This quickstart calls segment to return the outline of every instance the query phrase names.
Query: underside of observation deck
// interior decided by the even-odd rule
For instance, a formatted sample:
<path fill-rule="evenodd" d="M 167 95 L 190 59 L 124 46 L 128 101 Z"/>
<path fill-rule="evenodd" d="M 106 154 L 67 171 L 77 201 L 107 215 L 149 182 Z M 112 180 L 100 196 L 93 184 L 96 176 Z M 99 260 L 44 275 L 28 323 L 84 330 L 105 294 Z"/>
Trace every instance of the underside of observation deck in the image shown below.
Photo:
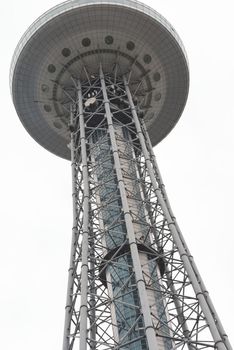
<path fill-rule="evenodd" d="M 84 1 L 70 1 L 58 6 L 39 18 L 29 29 L 22 38 L 16 50 L 11 67 L 11 87 L 14 103 L 21 121 L 29 133 L 44 147 L 63 158 L 70 159 L 70 152 L 67 147 L 70 137 L 68 128 L 69 118 L 69 100 L 74 97 L 75 92 L 72 80 L 77 79 L 83 81 L 90 80 L 99 74 L 99 66 L 101 62 L 105 74 L 110 74 L 115 80 L 128 73 L 129 86 L 134 99 L 138 105 L 144 118 L 153 146 L 161 141 L 171 130 L 179 119 L 187 99 L 189 81 L 188 64 L 183 46 L 173 27 L 159 14 L 141 3 L 129 0 L 123 0 L 103 2 L 97 0 L 92 2 Z"/>

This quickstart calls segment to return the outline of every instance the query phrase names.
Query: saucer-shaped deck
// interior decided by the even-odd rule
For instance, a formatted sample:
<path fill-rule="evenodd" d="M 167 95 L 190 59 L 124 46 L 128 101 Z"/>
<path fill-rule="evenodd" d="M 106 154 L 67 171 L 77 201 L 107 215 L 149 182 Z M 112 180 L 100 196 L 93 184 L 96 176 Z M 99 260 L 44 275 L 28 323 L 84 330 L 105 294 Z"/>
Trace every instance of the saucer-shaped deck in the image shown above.
<path fill-rule="evenodd" d="M 57 155 L 70 160 L 70 151 L 67 146 L 70 138 L 70 133 L 67 126 L 69 122 L 69 113 L 66 109 L 66 92 L 72 84 L 72 77 L 87 79 L 87 74 L 93 76 L 98 74 L 99 66 L 101 61 L 104 73 L 123 75 L 131 70 L 130 89 L 141 106 L 144 113 L 144 118 L 153 146 L 161 141 L 171 130 L 179 119 L 187 99 L 189 83 L 188 64 L 183 46 L 173 27 L 160 15 L 155 11 L 141 3 L 129 0 L 120 0 L 102 1 L 98 0 L 86 1 L 73 0 L 60 4 L 47 12 L 31 25 L 18 44 L 12 61 L 10 82 L 13 99 L 17 112 L 24 126 L 34 139 L 44 147 Z"/>

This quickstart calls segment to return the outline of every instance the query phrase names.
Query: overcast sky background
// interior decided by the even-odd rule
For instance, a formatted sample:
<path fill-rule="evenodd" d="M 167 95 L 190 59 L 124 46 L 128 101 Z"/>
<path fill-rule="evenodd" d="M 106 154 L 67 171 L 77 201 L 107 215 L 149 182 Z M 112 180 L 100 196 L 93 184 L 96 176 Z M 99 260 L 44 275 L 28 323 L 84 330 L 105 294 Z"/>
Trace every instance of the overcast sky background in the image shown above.
<path fill-rule="evenodd" d="M 234 241 L 234 212 L 233 208 L 234 192 L 234 88 L 234 58 L 233 21 L 234 5 L 233 0 L 216 1 L 212 0 L 199 0 L 195 1 L 181 0 L 143 0 L 169 20 L 181 37 L 189 58 L 191 79 L 189 98 L 184 112 L 179 122 L 169 136 L 154 149 L 157 157 L 173 210 L 211 296 L 231 342 L 234 343 L 234 275 L 233 271 Z M 57 4 L 57 0 L 22 1 L 2 1 L 0 6 L 1 64 L 1 131 L 0 164 L 1 168 L 0 195 L 1 200 L 0 243 L 0 348 L 6 350 L 50 350 L 61 349 L 62 343 L 65 299 L 72 223 L 71 178 L 69 162 L 55 156 L 42 148 L 28 135 L 18 119 L 11 100 L 8 79 L 10 63 L 14 50 L 22 34 L 35 19 L 48 9 Z"/>

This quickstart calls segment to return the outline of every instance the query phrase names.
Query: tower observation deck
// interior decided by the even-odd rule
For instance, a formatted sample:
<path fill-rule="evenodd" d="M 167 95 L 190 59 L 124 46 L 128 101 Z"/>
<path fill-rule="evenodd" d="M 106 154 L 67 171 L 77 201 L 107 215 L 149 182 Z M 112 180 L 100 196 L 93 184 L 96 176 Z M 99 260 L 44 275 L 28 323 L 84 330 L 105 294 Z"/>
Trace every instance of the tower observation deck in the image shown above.
<path fill-rule="evenodd" d="M 134 350 L 207 349 L 232 350 L 231 346 L 171 209 L 165 189 L 152 148 L 170 132 L 182 114 L 188 94 L 189 80 L 188 64 L 183 44 L 172 26 L 158 13 L 144 4 L 131 0 L 79 0 L 71 0 L 54 7 L 36 20 L 22 37 L 15 51 L 10 71 L 10 85 L 15 108 L 24 126 L 34 139 L 48 150 L 63 158 L 71 160 L 73 195 L 73 224 L 63 343 L 63 350 Z"/>

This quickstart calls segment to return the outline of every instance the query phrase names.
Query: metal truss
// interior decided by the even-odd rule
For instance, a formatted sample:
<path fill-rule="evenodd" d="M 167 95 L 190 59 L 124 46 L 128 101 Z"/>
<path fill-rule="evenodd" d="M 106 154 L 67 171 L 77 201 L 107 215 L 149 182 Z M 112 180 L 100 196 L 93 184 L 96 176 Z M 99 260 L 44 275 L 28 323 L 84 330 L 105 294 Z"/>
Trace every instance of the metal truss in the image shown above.
<path fill-rule="evenodd" d="M 74 89 L 70 96 L 71 116 L 71 150 L 73 186 L 73 230 L 66 310 L 63 350 L 110 350 L 133 350 L 206 349 L 231 350 L 230 344 L 175 219 L 170 206 L 147 132 L 142 118 L 137 117 L 142 114 L 128 86 L 130 77 L 104 74 L 100 66 L 100 74 L 96 76 L 88 76 L 86 81 L 73 80 Z"/>

